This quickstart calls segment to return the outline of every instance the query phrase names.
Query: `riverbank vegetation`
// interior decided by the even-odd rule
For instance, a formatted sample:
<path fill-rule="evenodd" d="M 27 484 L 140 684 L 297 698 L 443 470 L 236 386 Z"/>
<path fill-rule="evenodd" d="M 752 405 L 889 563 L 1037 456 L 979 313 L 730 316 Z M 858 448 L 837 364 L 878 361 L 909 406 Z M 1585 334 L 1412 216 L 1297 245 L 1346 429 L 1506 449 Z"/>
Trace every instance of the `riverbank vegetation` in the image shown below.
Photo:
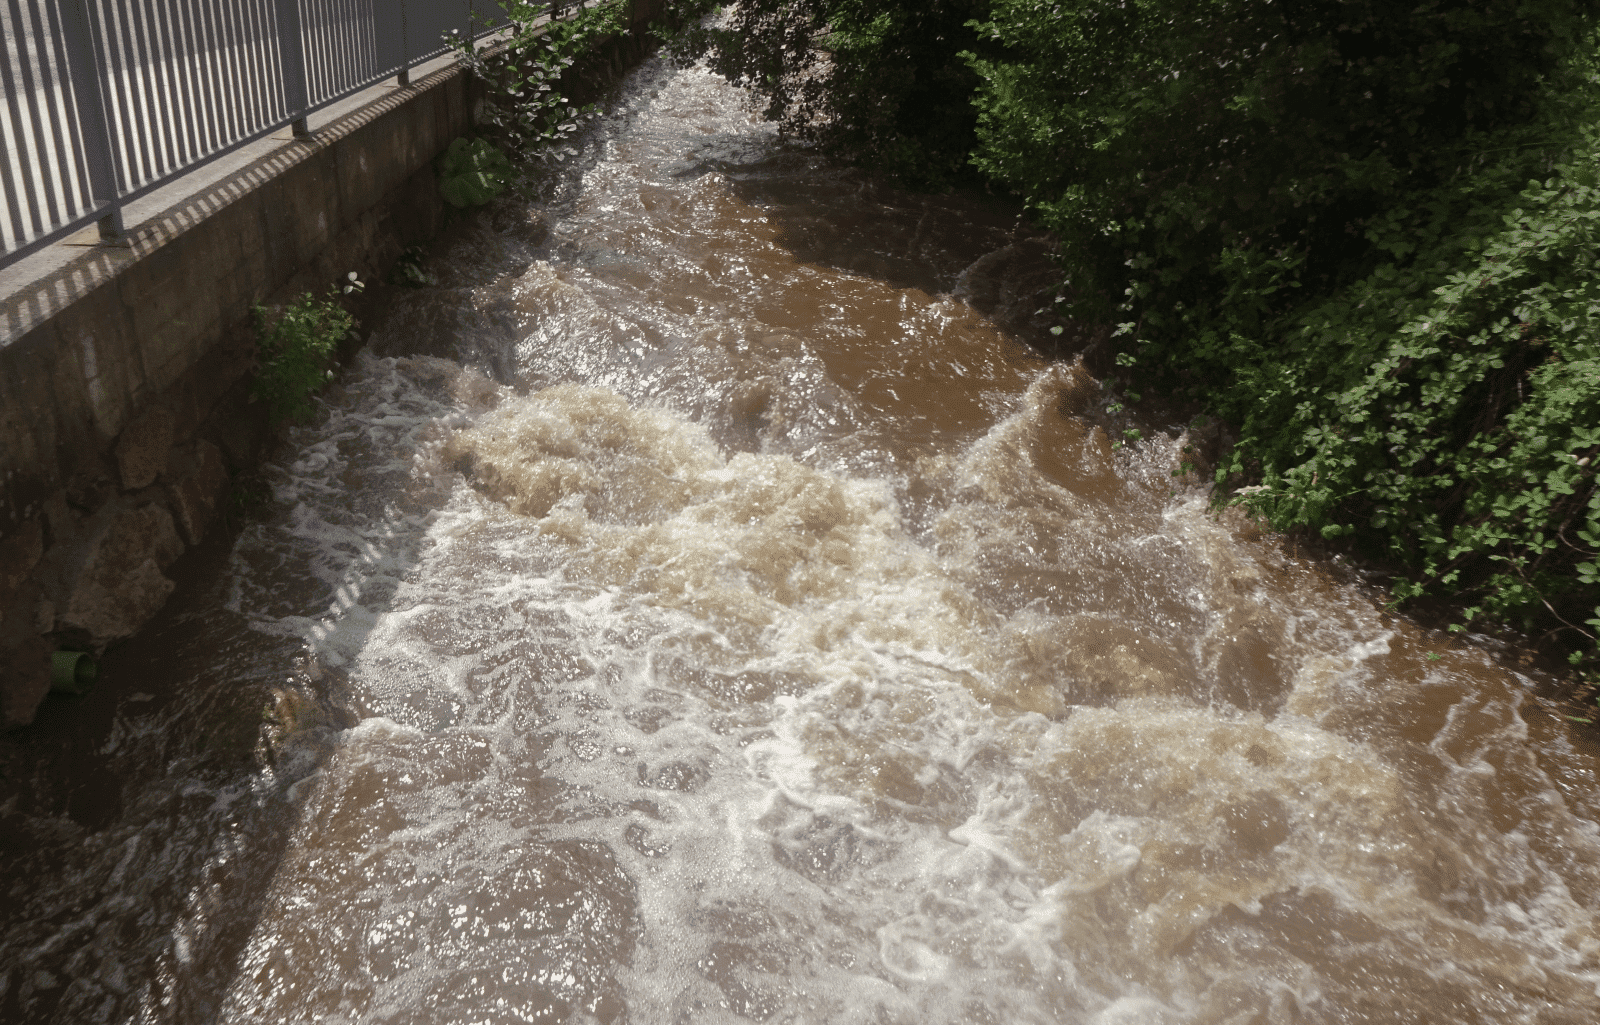
<path fill-rule="evenodd" d="M 1457 603 L 1459 628 L 1492 620 L 1526 630 L 1592 674 L 1600 663 L 1600 277 L 1600 68 L 1595 7 L 1575 0 L 1428 0 L 1400 6 L 1373 0 L 935 0 L 912 6 L 877 0 L 744 0 L 719 20 L 683 32 L 673 46 L 763 93 L 784 131 L 926 188 L 981 182 L 1016 193 L 1059 242 L 1063 317 L 1115 325 L 1118 361 L 1132 380 L 1199 403 L 1232 423 L 1240 440 L 1218 474 L 1217 501 L 1244 505 L 1279 530 L 1307 532 L 1403 569 L 1395 603 L 1430 595 Z"/>
<path fill-rule="evenodd" d="M 274 312 L 257 303 L 252 309 L 256 333 L 256 373 L 251 392 L 252 401 L 266 401 L 272 421 L 302 421 L 313 412 L 312 398 L 334 377 L 333 365 L 340 344 L 352 337 L 358 322 L 340 300 L 365 289 L 356 272 L 349 272 L 346 281 L 320 298 L 309 292 Z"/>
<path fill-rule="evenodd" d="M 456 33 L 446 40 L 462 64 L 471 70 L 484 87 L 484 97 L 476 122 L 498 148 L 519 158 L 525 164 L 559 162 L 576 152 L 569 144 L 583 123 L 597 114 L 596 104 L 576 105 L 569 97 L 562 78 L 597 42 L 626 31 L 628 0 L 547 3 L 542 0 L 498 0 L 509 23 L 505 34 L 479 44 Z M 463 192 L 458 198 L 471 199 L 473 194 Z"/>

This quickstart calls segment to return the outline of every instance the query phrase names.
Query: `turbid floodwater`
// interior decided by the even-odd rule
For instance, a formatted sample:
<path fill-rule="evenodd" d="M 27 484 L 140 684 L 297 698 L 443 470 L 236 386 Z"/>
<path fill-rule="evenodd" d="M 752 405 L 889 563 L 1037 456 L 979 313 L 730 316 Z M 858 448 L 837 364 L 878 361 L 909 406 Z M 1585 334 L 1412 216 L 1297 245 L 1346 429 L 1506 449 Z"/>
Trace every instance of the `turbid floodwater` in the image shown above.
<path fill-rule="evenodd" d="M 19 1021 L 921 1025 L 1059 1023 L 1574 1025 L 1600 1020 L 1600 795 L 1596 758 L 1537 697 L 1544 682 L 1481 640 L 1457 645 L 1379 607 L 1379 588 L 1211 511 L 1196 475 L 1172 475 L 1207 439 L 1111 409 L 1112 396 L 1074 359 L 1050 356 L 1048 247 L 998 202 L 901 194 L 778 140 L 746 95 L 705 72 L 652 62 L 636 72 L 538 207 L 504 203 L 429 264 L 437 285 L 394 293 L 359 358 L 266 474 L 271 489 L 198 598 L 120 656 L 160 684 L 104 697 L 88 774 L 59 789 L 68 808 L 10 806 L 0 1013 Z M 250 769 L 263 693 L 279 687 L 272 767 Z"/>

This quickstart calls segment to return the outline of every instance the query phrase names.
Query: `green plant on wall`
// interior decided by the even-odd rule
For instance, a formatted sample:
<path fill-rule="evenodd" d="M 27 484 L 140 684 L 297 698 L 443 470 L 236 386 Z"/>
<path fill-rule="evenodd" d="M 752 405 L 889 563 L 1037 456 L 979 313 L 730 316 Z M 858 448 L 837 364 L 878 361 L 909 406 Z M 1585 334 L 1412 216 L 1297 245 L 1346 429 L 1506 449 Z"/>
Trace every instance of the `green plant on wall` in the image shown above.
<path fill-rule="evenodd" d="M 500 0 L 500 5 L 510 22 L 511 36 L 501 42 L 477 47 L 458 33 L 447 33 L 444 41 L 487 87 L 478 123 L 513 155 L 556 162 L 576 153 L 567 142 L 597 109 L 593 103 L 581 108 L 571 103 L 558 87 L 565 72 L 598 41 L 612 35 L 626 34 L 627 1 L 615 0 L 584 9 L 582 3 L 550 6 L 530 0 Z M 561 8 L 579 7 L 578 13 L 560 19 Z M 540 23 L 547 13 L 558 19 Z"/>
<path fill-rule="evenodd" d="M 506 189 L 513 170 L 504 153 L 484 139 L 456 138 L 438 160 L 439 187 L 442 197 L 453 206 L 460 208 L 485 204 Z"/>
<path fill-rule="evenodd" d="M 338 301 L 339 289 L 331 290 L 321 299 L 308 292 L 275 315 L 259 304 L 252 308 L 257 334 L 255 379 L 251 399 L 269 403 L 273 420 L 304 420 L 313 410 L 311 399 L 333 376 L 332 363 L 340 341 L 352 334 L 358 322 Z M 361 291 L 364 285 L 352 271 L 342 289 L 345 294 Z"/>

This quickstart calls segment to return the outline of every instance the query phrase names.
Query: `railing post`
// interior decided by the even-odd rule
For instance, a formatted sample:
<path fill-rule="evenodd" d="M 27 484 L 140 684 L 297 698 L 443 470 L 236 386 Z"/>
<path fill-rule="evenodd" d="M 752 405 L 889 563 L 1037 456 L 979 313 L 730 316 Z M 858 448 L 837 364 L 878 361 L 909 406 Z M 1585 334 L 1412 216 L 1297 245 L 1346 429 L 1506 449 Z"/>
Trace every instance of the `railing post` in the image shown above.
<path fill-rule="evenodd" d="M 401 69 L 397 77 L 399 86 L 406 87 L 410 85 L 409 44 L 408 37 L 408 29 L 405 0 L 399 0 L 400 18 L 400 31 Z"/>
<path fill-rule="evenodd" d="M 309 105 L 303 35 L 299 10 L 299 0 L 276 0 L 276 7 L 285 101 L 290 113 L 300 115 L 293 120 L 292 129 L 295 136 L 304 138 L 310 136 L 306 115 Z"/>
<path fill-rule="evenodd" d="M 480 22 L 476 13 L 476 0 L 467 0 L 466 9 L 467 23 L 465 29 L 465 38 L 469 46 L 473 46 L 479 29 L 483 28 L 491 16 L 486 16 L 483 22 Z"/>
<path fill-rule="evenodd" d="M 109 105 L 105 78 L 100 70 L 106 66 L 94 27 L 98 20 L 92 12 L 92 0 L 69 0 L 61 5 L 62 29 L 68 56 L 69 72 L 79 115 L 92 204 L 107 203 L 107 210 L 98 220 L 100 237 L 106 241 L 122 241 L 125 236 L 121 205 L 122 177 L 115 155 L 115 143 L 107 113 Z"/>

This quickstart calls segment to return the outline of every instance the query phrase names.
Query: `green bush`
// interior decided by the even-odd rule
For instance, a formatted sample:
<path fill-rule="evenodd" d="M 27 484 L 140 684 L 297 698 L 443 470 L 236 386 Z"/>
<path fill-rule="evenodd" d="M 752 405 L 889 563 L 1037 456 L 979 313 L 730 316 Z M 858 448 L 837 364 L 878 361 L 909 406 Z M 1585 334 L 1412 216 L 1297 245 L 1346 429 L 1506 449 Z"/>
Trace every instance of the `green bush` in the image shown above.
<path fill-rule="evenodd" d="M 1487 146 L 1525 142 L 1498 134 L 1532 122 L 1593 17 L 1587 5 L 1571 0 L 1435 0 L 1399 5 L 1380 0 L 1089 0 L 1053 4 L 1032 0 L 995 0 L 981 31 L 1004 55 L 970 54 L 969 62 L 980 75 L 977 165 L 1024 196 L 1045 226 L 1059 234 L 1079 313 L 1120 311 L 1137 338 L 1183 335 L 1220 320 L 1232 330 L 1265 331 L 1300 301 L 1293 288 L 1332 289 L 1367 275 L 1385 255 L 1365 238 L 1372 220 L 1457 176 Z"/>
<path fill-rule="evenodd" d="M 1600 621 L 1600 504 L 1593 467 L 1600 456 L 1600 325 L 1595 322 L 1600 102 L 1595 5 L 1562 0 L 1062 0 L 935 0 L 916 9 L 868 0 L 743 0 L 722 30 L 700 30 L 687 52 L 709 52 L 715 69 L 764 92 L 786 131 L 914 181 L 951 183 L 961 159 L 1019 196 L 1059 242 L 1065 315 L 1116 325 L 1117 361 L 1138 382 L 1196 400 L 1239 427 L 1241 440 L 1218 483 L 1257 482 L 1218 499 L 1242 502 L 1281 529 L 1309 529 L 1410 569 L 1395 600 L 1431 593 L 1460 601 L 1469 620 L 1481 615 L 1566 637 L 1578 659 L 1593 658 Z M 954 50 L 970 74 L 950 69 Z"/>
<path fill-rule="evenodd" d="M 456 138 L 438 159 L 439 192 L 447 202 L 458 208 L 485 204 L 505 190 L 512 174 L 512 168 L 504 153 L 483 139 L 471 140 Z"/>
<path fill-rule="evenodd" d="M 1492 187 L 1448 222 L 1428 231 L 1411 211 L 1401 211 L 1369 232 L 1377 245 L 1418 247 L 1404 263 L 1383 263 L 1366 278 L 1300 312 L 1291 331 L 1273 347 L 1241 340 L 1235 347 L 1249 358 L 1232 387 L 1211 395 L 1244 429 L 1230 470 L 1256 463 L 1261 481 L 1242 500 L 1280 529 L 1307 527 L 1326 537 L 1345 537 L 1416 572 L 1394 590 L 1400 600 L 1431 592 L 1463 599 L 1468 620 L 1481 613 L 1525 627 L 1566 632 L 1591 650 L 1600 625 L 1600 501 L 1593 462 L 1600 453 L 1600 194 L 1595 169 L 1600 157 L 1600 109 L 1597 105 L 1565 161 L 1508 198 Z M 1481 185 L 1520 168 L 1526 158 L 1507 154 L 1502 163 L 1467 179 Z"/>
<path fill-rule="evenodd" d="M 257 303 L 252 309 L 257 334 L 255 379 L 251 398 L 269 403 L 273 420 L 304 420 L 313 412 L 312 397 L 333 377 L 332 362 L 340 342 L 354 331 L 356 319 L 337 302 L 338 289 L 319 299 L 309 292 L 274 315 Z M 360 290 L 363 286 L 353 271 L 343 289 L 347 293 Z"/>
<path fill-rule="evenodd" d="M 478 47 L 458 33 L 447 34 L 444 41 L 486 86 L 487 95 L 479 116 L 479 124 L 513 155 L 556 162 L 576 152 L 565 142 L 576 133 L 584 119 L 593 116 L 597 108 L 592 104 L 580 108 L 571 104 L 559 89 L 561 78 L 582 54 L 604 37 L 627 33 L 628 0 L 610 0 L 585 9 L 581 4 L 559 4 L 553 7 L 537 0 L 497 0 L 510 22 L 510 38 Z M 548 13 L 560 19 L 543 24 L 538 23 Z M 579 12 L 562 17 L 575 6 Z"/>
<path fill-rule="evenodd" d="M 1595 320 L 1596 122 L 1594 6 L 1563 0 L 1490 0 L 1483 2 L 1088 0 L 1067 4 L 996 0 L 982 30 L 1005 54 L 968 58 L 980 75 L 977 165 L 1024 196 L 1040 221 L 1060 237 L 1070 315 L 1117 322 L 1122 363 L 1145 384 L 1183 392 L 1240 426 L 1241 441 L 1218 481 L 1236 473 L 1260 481 L 1232 497 L 1282 529 L 1305 528 L 1410 568 L 1395 599 L 1435 593 L 1517 626 L 1566 634 L 1580 660 L 1600 630 L 1600 504 L 1591 463 L 1600 445 L 1600 326 Z"/>

